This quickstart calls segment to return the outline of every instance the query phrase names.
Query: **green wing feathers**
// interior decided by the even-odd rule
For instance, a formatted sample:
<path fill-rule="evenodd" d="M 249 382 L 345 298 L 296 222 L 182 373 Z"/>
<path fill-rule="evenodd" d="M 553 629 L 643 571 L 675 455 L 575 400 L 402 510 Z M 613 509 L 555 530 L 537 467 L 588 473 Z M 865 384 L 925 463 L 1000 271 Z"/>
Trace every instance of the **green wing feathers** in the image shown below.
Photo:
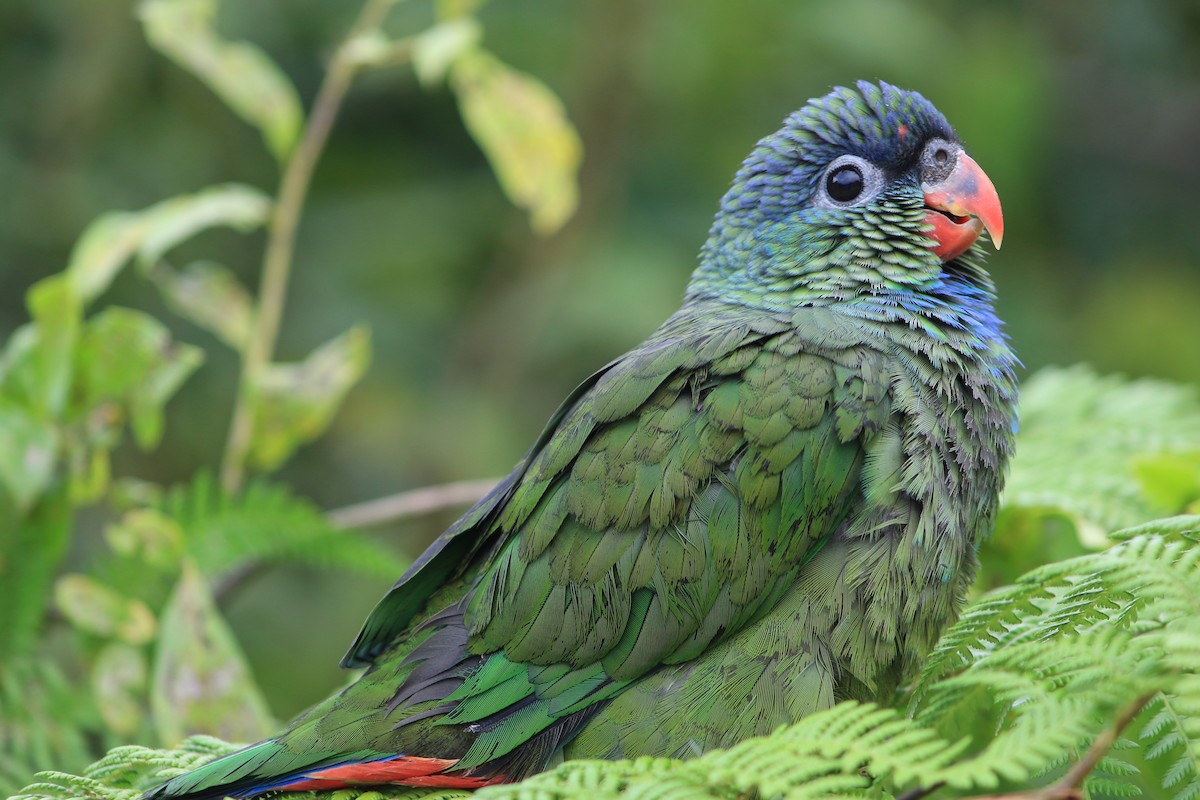
<path fill-rule="evenodd" d="M 822 347 L 820 325 L 807 338 L 786 320 L 741 318 L 732 307 L 716 305 L 682 311 L 641 347 L 608 367 L 555 419 L 556 429 L 526 459 L 503 496 L 479 518 L 486 521 L 457 535 L 474 538 L 460 549 L 480 554 L 462 567 L 461 616 L 433 640 L 449 637 L 449 628 L 460 623 L 467 631 L 465 649 L 444 676 L 457 684 L 437 702 L 403 703 L 392 714 L 398 720 L 430 713 L 431 725 L 468 731 L 473 738 L 457 767 L 468 771 L 491 763 L 553 729 L 555 743 L 621 691 L 661 666 L 687 662 L 771 610 L 805 564 L 843 521 L 858 486 L 865 442 L 887 419 L 886 378 L 873 351 Z M 379 666 L 425 658 L 419 647 L 400 647 Z M 386 629 L 389 623 L 368 620 L 367 628 Z"/>

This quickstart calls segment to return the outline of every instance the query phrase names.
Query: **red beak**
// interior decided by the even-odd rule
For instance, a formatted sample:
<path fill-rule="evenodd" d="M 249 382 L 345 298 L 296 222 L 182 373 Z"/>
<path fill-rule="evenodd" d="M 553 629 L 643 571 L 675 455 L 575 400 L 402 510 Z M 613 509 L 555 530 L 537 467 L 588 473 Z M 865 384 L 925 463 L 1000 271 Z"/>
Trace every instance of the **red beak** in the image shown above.
<path fill-rule="evenodd" d="M 986 228 L 996 248 L 1000 249 L 1003 233 L 1003 220 L 999 197 L 991 181 L 977 163 L 964 152 L 960 151 L 955 167 L 946 178 L 936 183 L 922 183 L 927 208 L 926 221 L 934 227 L 930 237 L 936 242 L 931 248 L 945 263 L 963 254 Z"/>

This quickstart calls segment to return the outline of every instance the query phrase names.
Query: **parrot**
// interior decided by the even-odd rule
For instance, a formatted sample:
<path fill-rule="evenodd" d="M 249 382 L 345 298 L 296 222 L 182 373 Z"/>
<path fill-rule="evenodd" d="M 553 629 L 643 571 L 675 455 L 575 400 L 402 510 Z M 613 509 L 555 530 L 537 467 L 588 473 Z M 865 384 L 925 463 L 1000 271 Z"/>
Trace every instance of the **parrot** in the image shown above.
<path fill-rule="evenodd" d="M 811 100 L 753 148 L 724 194 L 679 309 L 643 342 L 594 373 L 567 397 L 514 470 L 429 546 L 371 611 L 341 666 L 365 669 L 355 682 L 298 717 L 281 733 L 171 779 L 144 794 L 145 800 L 196 800 L 382 784 L 469 789 L 519 780 L 568 759 L 686 758 L 759 736 L 844 700 L 887 701 L 919 667 L 944 627 L 955 619 L 978 566 L 978 545 L 991 532 L 1017 425 L 1017 360 L 995 310 L 995 285 L 983 265 L 986 237 L 999 249 L 1004 225 L 997 190 L 943 116 L 923 95 L 882 82 L 860 81 Z"/>

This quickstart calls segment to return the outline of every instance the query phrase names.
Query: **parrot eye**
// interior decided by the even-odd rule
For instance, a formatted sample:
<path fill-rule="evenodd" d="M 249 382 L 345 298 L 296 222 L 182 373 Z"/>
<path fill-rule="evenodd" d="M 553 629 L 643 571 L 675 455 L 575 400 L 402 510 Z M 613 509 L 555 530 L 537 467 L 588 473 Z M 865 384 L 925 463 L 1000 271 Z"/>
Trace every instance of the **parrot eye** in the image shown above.
<path fill-rule="evenodd" d="M 846 155 L 834 160 L 825 171 L 817 201 L 821 206 L 841 208 L 856 204 L 877 193 L 883 187 L 883 176 L 879 168 L 858 156 Z"/>
<path fill-rule="evenodd" d="M 830 173 L 826 179 L 826 190 L 832 199 L 839 202 L 851 202 L 863 192 L 864 184 L 862 173 L 857 167 L 848 164 L 839 167 Z"/>

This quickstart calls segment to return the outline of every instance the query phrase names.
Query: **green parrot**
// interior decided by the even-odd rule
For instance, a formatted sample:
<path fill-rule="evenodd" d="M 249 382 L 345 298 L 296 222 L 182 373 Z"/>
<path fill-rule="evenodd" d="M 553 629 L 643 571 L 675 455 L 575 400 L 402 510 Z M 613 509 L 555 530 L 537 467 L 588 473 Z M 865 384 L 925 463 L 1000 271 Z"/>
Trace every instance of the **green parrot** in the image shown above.
<path fill-rule="evenodd" d="M 1003 221 L 996 191 L 939 111 L 918 93 L 861 81 L 811 101 L 755 146 L 721 202 L 681 308 L 643 343 L 600 369 L 570 395 L 511 474 L 435 541 L 375 607 L 342 663 L 366 669 L 357 682 L 303 714 L 282 733 L 171 780 L 147 793 L 148 800 L 250 797 L 266 792 L 377 784 L 467 788 L 518 780 L 564 758 L 686 757 L 762 734 L 844 699 L 886 699 L 920 662 L 957 611 L 976 570 L 978 542 L 992 527 L 1016 424 L 1016 361 L 993 308 L 993 283 L 981 264 L 984 229 L 999 248 Z"/>

